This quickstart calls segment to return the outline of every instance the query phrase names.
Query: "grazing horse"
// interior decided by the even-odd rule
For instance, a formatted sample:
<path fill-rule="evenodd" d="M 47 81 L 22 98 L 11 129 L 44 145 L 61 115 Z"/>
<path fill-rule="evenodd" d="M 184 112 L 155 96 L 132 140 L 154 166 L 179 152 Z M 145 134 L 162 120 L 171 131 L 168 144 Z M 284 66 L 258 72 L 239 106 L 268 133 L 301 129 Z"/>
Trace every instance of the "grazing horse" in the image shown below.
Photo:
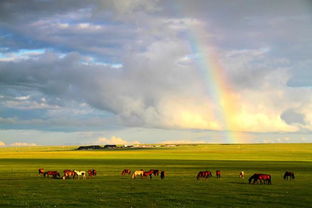
<path fill-rule="evenodd" d="M 212 176 L 212 173 L 209 171 L 200 171 L 197 175 L 197 180 L 199 180 L 201 178 L 208 178 Z"/>
<path fill-rule="evenodd" d="M 144 171 L 143 176 L 147 177 L 148 176 L 149 176 L 151 180 L 152 178 L 153 173 L 154 175 L 154 170 L 149 170 L 151 171 Z"/>
<path fill-rule="evenodd" d="M 60 178 L 60 173 L 56 171 L 46 171 L 48 172 L 44 172 L 43 176 L 44 175 L 45 178 L 46 176 L 49 177 L 50 175 L 54 178 Z"/>
<path fill-rule="evenodd" d="M 44 172 L 44 169 L 43 168 L 39 168 L 38 172 L 40 176 L 42 174 L 43 176 Z"/>
<path fill-rule="evenodd" d="M 77 176 L 78 178 L 78 176 L 75 171 L 69 170 L 65 170 L 63 171 L 64 175 L 62 178 L 65 180 L 67 178 L 71 177 L 71 175 L 73 179 Z"/>
<path fill-rule="evenodd" d="M 164 179 L 165 177 L 165 171 L 161 171 L 160 176 L 161 179 Z"/>
<path fill-rule="evenodd" d="M 144 174 L 144 170 L 136 170 L 138 171 L 134 171 L 131 177 L 133 178 L 131 179 L 135 179 L 137 176 L 141 176 L 141 178 L 142 178 Z"/>
<path fill-rule="evenodd" d="M 245 174 L 244 171 L 241 171 L 239 175 L 239 177 L 244 179 Z"/>
<path fill-rule="evenodd" d="M 216 177 L 219 178 L 221 177 L 221 171 L 220 170 L 216 170 Z"/>
<path fill-rule="evenodd" d="M 130 175 L 131 174 L 131 170 L 129 169 L 124 169 L 121 173 L 122 177 L 123 176 L 127 174 Z"/>
<path fill-rule="evenodd" d="M 77 179 L 79 179 L 79 176 L 82 176 L 84 180 L 85 178 L 86 180 L 86 171 L 80 171 L 74 170 L 74 171 L 77 175 Z"/>
<path fill-rule="evenodd" d="M 96 170 L 95 169 L 91 169 L 87 171 L 89 176 L 96 176 Z"/>
<path fill-rule="evenodd" d="M 271 184 L 271 175 L 267 174 L 259 174 L 257 173 L 253 175 L 249 178 L 249 184 L 252 183 L 254 184 L 259 182 L 261 184 Z"/>
<path fill-rule="evenodd" d="M 290 179 L 288 180 L 295 179 L 295 177 L 294 172 L 292 172 L 286 171 L 284 174 L 283 178 L 285 179 L 283 180 L 287 180 Z"/>

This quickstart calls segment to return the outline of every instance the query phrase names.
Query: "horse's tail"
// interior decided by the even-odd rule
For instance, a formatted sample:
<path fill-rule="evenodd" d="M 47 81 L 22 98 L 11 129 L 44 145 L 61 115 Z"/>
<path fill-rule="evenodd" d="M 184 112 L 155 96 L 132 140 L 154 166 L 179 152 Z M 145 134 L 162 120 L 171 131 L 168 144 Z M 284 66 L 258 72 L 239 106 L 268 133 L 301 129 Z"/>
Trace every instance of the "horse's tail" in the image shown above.
<path fill-rule="evenodd" d="M 133 179 L 135 179 L 135 173 L 133 173 L 131 177 Z"/>

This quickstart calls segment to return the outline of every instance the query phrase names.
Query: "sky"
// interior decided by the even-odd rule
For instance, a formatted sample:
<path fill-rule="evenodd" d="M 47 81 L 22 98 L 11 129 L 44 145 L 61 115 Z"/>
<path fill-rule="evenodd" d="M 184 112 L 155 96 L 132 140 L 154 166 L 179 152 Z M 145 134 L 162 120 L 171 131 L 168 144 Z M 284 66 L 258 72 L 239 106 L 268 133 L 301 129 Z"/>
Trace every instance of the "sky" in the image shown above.
<path fill-rule="evenodd" d="M 87 0 L 1 0 L 0 5 L 0 146 L 67 145 L 94 144 L 177 143 L 249 143 L 312 142 L 312 2 L 308 0 L 262 0 L 238 0 L 234 1 L 222 0 L 171 0 Z"/>

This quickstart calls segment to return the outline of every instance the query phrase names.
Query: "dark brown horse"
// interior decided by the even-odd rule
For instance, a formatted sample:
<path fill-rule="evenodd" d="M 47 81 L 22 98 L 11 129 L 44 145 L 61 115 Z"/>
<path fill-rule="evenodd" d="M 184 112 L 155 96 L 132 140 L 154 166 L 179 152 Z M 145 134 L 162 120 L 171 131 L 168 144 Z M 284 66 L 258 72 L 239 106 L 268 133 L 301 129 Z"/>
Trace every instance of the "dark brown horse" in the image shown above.
<path fill-rule="evenodd" d="M 220 170 L 216 170 L 216 177 L 219 178 L 221 177 L 221 171 Z"/>
<path fill-rule="evenodd" d="M 89 176 L 96 176 L 96 174 L 97 174 L 95 169 L 91 169 L 87 171 Z"/>
<path fill-rule="evenodd" d="M 74 171 L 70 170 L 65 170 L 63 171 L 64 175 L 63 178 L 64 180 L 71 177 L 74 179 L 77 175 Z"/>
<path fill-rule="evenodd" d="M 124 169 L 121 173 L 122 177 L 123 176 L 127 174 L 130 175 L 131 174 L 131 170 L 129 169 Z"/>
<path fill-rule="evenodd" d="M 154 176 L 158 176 L 160 172 L 159 170 L 150 169 L 153 170 L 153 174 Z"/>
<path fill-rule="evenodd" d="M 56 171 L 47 171 L 45 172 L 44 173 L 44 177 L 49 177 L 50 175 L 54 178 L 60 178 L 60 173 Z"/>
<path fill-rule="evenodd" d="M 271 184 L 271 175 L 267 174 L 262 174 L 256 173 L 250 177 L 249 180 L 249 184 L 251 183 L 256 184 L 254 183 L 267 184 Z"/>
<path fill-rule="evenodd" d="M 43 176 L 44 172 L 44 169 L 43 168 L 39 168 L 38 172 L 40 176 L 42 174 Z"/>
<path fill-rule="evenodd" d="M 283 178 L 285 179 L 283 180 L 287 180 L 290 179 L 288 180 L 295 179 L 295 177 L 294 172 L 292 172 L 286 171 L 284 174 Z"/>
<path fill-rule="evenodd" d="M 212 175 L 211 171 L 200 171 L 197 175 L 197 180 L 199 180 L 201 178 L 205 178 L 206 179 L 212 176 Z"/>

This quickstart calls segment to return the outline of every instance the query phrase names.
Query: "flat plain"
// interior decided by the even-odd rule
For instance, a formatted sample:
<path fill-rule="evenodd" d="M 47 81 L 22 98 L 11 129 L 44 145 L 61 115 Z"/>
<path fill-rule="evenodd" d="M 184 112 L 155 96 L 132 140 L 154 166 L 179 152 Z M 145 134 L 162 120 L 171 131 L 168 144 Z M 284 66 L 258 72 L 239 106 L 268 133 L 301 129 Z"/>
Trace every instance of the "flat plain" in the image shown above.
<path fill-rule="evenodd" d="M 213 144 L 205 145 L 182 145 L 170 147 L 161 147 L 149 149 L 99 150 L 76 151 L 74 146 L 5 147 L 0 149 L 0 207 L 195 207 L 311 207 L 312 201 L 312 144 L 235 144 L 231 145 Z M 38 175 L 38 167 L 47 170 L 58 170 L 62 175 L 63 169 L 87 170 L 93 168 L 97 170 L 97 176 L 83 180 L 66 180 L 47 178 Z M 126 168 L 137 170 L 142 169 L 146 170 L 157 169 L 166 171 L 166 177 L 163 181 L 158 177 L 142 179 L 133 179 L 129 176 L 121 176 L 120 172 Z M 257 172 L 272 174 L 272 185 L 256 184 L 248 184 L 248 177 Z M 206 180 L 196 180 L 196 174 L 202 170 L 211 170 L 214 176 L 216 169 L 221 170 L 221 178 L 217 180 L 215 176 Z M 295 172 L 296 180 L 284 181 L 282 175 L 287 170 Z M 239 173 L 242 169 L 246 175 L 244 179 L 239 178 Z"/>

